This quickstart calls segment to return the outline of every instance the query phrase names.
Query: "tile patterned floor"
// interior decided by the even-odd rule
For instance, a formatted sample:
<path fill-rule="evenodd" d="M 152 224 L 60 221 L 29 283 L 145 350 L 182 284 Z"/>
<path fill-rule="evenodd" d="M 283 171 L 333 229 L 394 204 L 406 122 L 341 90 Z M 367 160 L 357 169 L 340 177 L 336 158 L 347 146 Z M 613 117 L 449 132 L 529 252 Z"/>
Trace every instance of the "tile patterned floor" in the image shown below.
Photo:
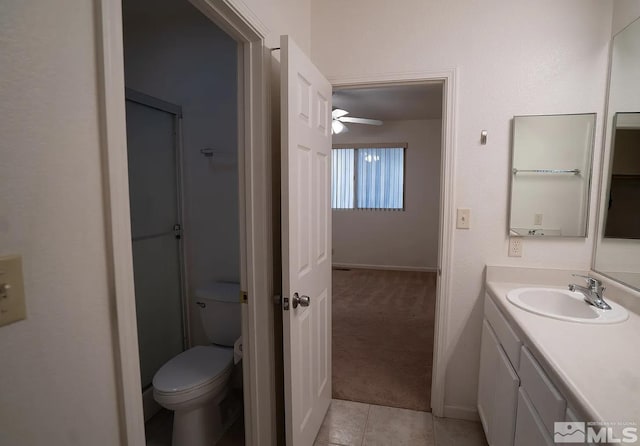
<path fill-rule="evenodd" d="M 474 422 L 433 417 L 430 413 L 334 399 L 313 446 L 488 446 L 479 422 Z M 172 413 L 164 410 L 147 423 L 147 446 L 171 446 L 171 433 Z M 244 444 L 244 435 L 242 419 L 239 419 L 217 446 L 240 446 Z"/>
<path fill-rule="evenodd" d="M 434 417 L 430 413 L 340 400 L 333 400 L 317 438 L 314 446 L 463 446 L 487 446 L 483 431 L 479 422 L 475 422 Z"/>

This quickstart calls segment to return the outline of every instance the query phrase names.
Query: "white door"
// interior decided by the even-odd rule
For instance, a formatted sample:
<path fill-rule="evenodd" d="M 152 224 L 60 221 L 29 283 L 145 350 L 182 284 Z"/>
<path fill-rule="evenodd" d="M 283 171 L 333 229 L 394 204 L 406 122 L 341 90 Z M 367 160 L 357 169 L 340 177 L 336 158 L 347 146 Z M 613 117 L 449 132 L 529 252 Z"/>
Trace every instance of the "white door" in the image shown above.
<path fill-rule="evenodd" d="M 288 36 L 281 36 L 282 170 L 282 238 L 283 260 L 283 293 L 288 302 L 283 305 L 284 365 L 287 446 L 312 446 L 331 400 L 331 211 L 330 207 L 331 139 L 331 85 Z"/>

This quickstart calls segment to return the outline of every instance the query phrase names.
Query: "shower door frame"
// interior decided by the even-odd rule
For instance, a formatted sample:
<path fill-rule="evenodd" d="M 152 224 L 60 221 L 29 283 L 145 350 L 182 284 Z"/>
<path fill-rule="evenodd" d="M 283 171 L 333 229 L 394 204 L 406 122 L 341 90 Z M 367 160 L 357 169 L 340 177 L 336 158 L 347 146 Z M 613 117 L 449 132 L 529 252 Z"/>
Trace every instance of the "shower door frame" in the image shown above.
<path fill-rule="evenodd" d="M 184 202 L 183 159 L 182 128 L 183 115 L 181 106 L 141 92 L 125 86 L 125 101 L 129 101 L 167 113 L 173 116 L 175 132 L 174 136 L 176 183 L 176 198 L 177 216 L 181 231 L 178 247 L 179 274 L 181 315 L 182 325 L 182 347 L 183 351 L 191 346 L 189 309 L 187 295 L 188 271 L 186 266 L 184 224 L 185 218 Z"/>

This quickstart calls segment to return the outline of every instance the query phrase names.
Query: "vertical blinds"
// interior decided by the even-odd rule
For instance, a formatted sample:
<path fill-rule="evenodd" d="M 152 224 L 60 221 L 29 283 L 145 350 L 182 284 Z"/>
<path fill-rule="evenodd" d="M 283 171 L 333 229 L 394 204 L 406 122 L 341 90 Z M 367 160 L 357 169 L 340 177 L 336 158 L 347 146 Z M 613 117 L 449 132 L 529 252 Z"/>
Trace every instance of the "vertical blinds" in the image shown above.
<path fill-rule="evenodd" d="M 404 206 L 404 147 L 374 147 L 372 148 L 338 148 L 332 150 L 332 207 L 338 209 L 379 209 L 402 210 Z"/>
<path fill-rule="evenodd" d="M 355 169 L 354 155 L 355 149 L 349 148 L 342 149 L 332 149 L 332 208 L 345 209 L 353 208 L 354 200 L 354 187 Z"/>

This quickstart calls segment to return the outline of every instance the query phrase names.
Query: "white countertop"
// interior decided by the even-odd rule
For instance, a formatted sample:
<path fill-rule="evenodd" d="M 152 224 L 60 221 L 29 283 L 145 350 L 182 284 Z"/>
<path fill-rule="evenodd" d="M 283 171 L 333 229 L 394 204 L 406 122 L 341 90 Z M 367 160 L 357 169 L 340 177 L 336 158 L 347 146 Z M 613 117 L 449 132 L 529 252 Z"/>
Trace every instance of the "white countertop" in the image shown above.
<path fill-rule="evenodd" d="M 635 422 L 640 429 L 640 316 L 630 311 L 627 321 L 614 324 L 587 324 L 557 320 L 528 312 L 510 303 L 505 296 L 509 290 L 532 285 L 566 289 L 568 283 L 577 281 L 570 276 L 571 271 L 551 270 L 549 275 L 521 274 L 524 269 L 501 267 L 487 267 L 486 290 L 523 342 L 531 351 L 568 401 L 569 405 L 577 411 L 578 416 L 586 417 L 585 421 L 614 422 Z M 614 432 L 619 433 L 621 428 L 614 427 Z M 508 273 L 511 269 L 518 270 L 513 274 Z"/>

